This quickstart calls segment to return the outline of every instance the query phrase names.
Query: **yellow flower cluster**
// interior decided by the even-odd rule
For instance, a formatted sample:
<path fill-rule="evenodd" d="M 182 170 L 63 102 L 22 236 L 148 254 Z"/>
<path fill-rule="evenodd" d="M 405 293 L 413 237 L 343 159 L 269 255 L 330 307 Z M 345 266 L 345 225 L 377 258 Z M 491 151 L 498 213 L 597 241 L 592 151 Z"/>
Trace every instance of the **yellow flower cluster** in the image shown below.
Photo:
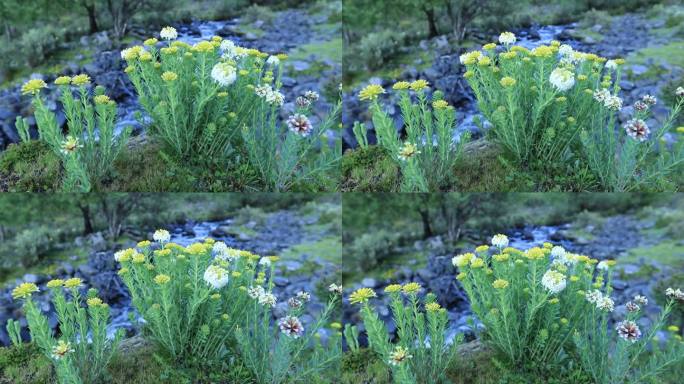
<path fill-rule="evenodd" d="M 379 85 L 375 84 L 370 84 L 360 91 L 359 96 L 359 100 L 363 101 L 366 100 L 372 101 L 377 99 L 379 95 L 385 93 L 385 91 L 383 87 Z"/>
<path fill-rule="evenodd" d="M 87 74 L 79 74 L 81 75 L 74 76 L 71 81 L 73 85 L 80 86 L 85 86 L 89 84 L 90 84 L 91 79 L 90 78 Z"/>
<path fill-rule="evenodd" d="M 439 110 L 443 110 L 448 108 L 449 106 L 448 102 L 444 100 L 437 100 L 432 103 L 433 108 Z"/>
<path fill-rule="evenodd" d="M 376 297 L 376 293 L 370 288 L 360 288 L 351 294 L 349 300 L 351 304 L 362 304 L 368 302 L 372 298 Z"/>
<path fill-rule="evenodd" d="M 31 79 L 23 85 L 21 91 L 23 95 L 32 94 L 30 95 L 35 95 L 39 93 L 41 89 L 46 88 L 47 84 L 41 79 Z"/>
<path fill-rule="evenodd" d="M 39 291 L 37 285 L 32 283 L 23 283 L 18 286 L 12 291 L 12 296 L 14 300 L 19 299 L 25 299 L 30 297 L 34 293 Z"/>

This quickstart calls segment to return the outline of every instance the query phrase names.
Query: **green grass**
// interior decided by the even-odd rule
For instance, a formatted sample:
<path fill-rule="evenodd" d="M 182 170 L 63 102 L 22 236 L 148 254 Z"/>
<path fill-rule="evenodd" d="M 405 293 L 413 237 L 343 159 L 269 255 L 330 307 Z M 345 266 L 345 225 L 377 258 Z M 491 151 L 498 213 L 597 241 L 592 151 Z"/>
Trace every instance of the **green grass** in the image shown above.
<path fill-rule="evenodd" d="M 631 54 L 627 57 L 627 62 L 635 64 L 646 64 L 649 59 L 663 60 L 674 66 L 684 67 L 684 42 L 680 41 L 676 41 L 666 45 L 653 47 L 648 47 L 635 52 Z"/>
<path fill-rule="evenodd" d="M 345 73 L 345 89 L 352 89 L 357 87 L 362 83 L 373 77 L 377 77 L 392 80 L 396 80 L 400 78 L 406 67 L 414 67 L 417 71 L 421 71 L 431 67 L 434 60 L 434 53 L 430 50 L 416 49 L 396 56 L 390 59 L 381 69 L 374 71 L 369 71 L 354 73 Z"/>
<path fill-rule="evenodd" d="M 308 60 L 310 56 L 315 56 L 318 60 L 327 59 L 339 64 L 342 60 L 343 44 L 341 37 L 325 41 L 313 42 L 296 47 L 292 51 L 288 53 L 290 60 Z"/>
<path fill-rule="evenodd" d="M 645 259 L 647 261 L 654 261 L 677 268 L 684 268 L 684 245 L 682 245 L 681 240 L 664 240 L 655 245 L 635 248 L 631 249 L 627 255 L 621 258 L 621 261 L 628 262 L 637 262 L 641 259 Z"/>
<path fill-rule="evenodd" d="M 23 83 L 31 74 L 36 73 L 56 75 L 62 74 L 67 67 L 66 64 L 72 62 L 81 67 L 92 61 L 94 52 L 91 49 L 81 46 L 68 49 L 60 50 L 49 56 L 43 63 L 36 67 L 25 67 L 20 70 L 9 74 L 4 82 L 0 84 L 0 88 L 8 88 Z M 79 60 L 76 59 L 79 55 L 83 56 Z"/>
<path fill-rule="evenodd" d="M 317 257 L 336 263 L 341 263 L 342 259 L 342 245 L 339 237 L 335 236 L 327 236 L 317 241 L 300 243 L 285 250 L 280 256 L 284 259 L 299 259 L 300 256 L 304 254 Z"/>

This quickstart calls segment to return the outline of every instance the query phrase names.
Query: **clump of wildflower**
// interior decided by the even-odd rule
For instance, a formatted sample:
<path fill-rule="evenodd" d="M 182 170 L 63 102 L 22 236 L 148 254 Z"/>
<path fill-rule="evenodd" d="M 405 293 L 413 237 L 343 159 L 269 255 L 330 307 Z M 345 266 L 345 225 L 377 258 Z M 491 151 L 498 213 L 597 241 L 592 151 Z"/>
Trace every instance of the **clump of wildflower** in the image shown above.
<path fill-rule="evenodd" d="M 656 104 L 657 103 L 657 99 L 653 96 L 648 94 L 642 97 L 642 101 L 649 106 L 652 106 Z"/>
<path fill-rule="evenodd" d="M 173 40 L 177 38 L 178 36 L 176 29 L 172 27 L 168 26 L 161 29 L 160 33 L 160 37 L 165 40 Z"/>
<path fill-rule="evenodd" d="M 406 284 L 402 287 L 402 290 L 404 294 L 415 294 L 419 292 L 422 288 L 420 284 L 415 282 L 411 282 Z"/>
<path fill-rule="evenodd" d="M 213 68 L 211 72 L 211 76 L 216 82 L 222 86 L 228 86 L 234 83 L 237 79 L 237 75 L 235 67 L 227 63 L 217 63 Z"/>
<path fill-rule="evenodd" d="M 439 110 L 447 109 L 449 106 L 448 102 L 444 100 L 437 100 L 433 102 L 432 105 L 434 109 Z"/>
<path fill-rule="evenodd" d="M 78 138 L 68 135 L 66 139 L 62 142 L 60 152 L 65 155 L 69 155 L 76 152 L 76 150 L 83 147 L 84 146 L 80 143 Z"/>
<path fill-rule="evenodd" d="M 261 286 L 254 286 L 256 287 L 251 287 L 247 289 L 247 292 L 249 296 L 253 299 L 257 299 L 261 296 L 265 294 L 265 289 Z"/>
<path fill-rule="evenodd" d="M 69 85 L 71 82 L 71 77 L 67 76 L 60 76 L 53 82 L 57 85 Z"/>
<path fill-rule="evenodd" d="M 596 307 L 601 310 L 608 312 L 612 312 L 614 309 L 614 302 L 610 297 L 606 296 L 601 296 L 596 303 Z"/>
<path fill-rule="evenodd" d="M 645 111 L 649 108 L 648 104 L 645 103 L 641 101 L 637 101 L 634 105 L 634 109 L 637 111 Z"/>
<path fill-rule="evenodd" d="M 675 92 L 675 95 L 678 97 L 684 97 L 684 87 L 678 87 Z"/>
<path fill-rule="evenodd" d="M 305 137 L 309 135 L 313 131 L 313 127 L 308 117 L 302 114 L 294 114 L 289 117 L 287 121 L 287 125 L 290 131 L 298 135 Z"/>
<path fill-rule="evenodd" d="M 641 332 L 637 324 L 633 321 L 625 320 L 626 321 L 619 322 L 616 326 L 616 330 L 619 336 L 625 340 L 629 341 L 633 343 L 637 341 L 641 336 Z"/>
<path fill-rule="evenodd" d="M 274 307 L 277 301 L 277 297 L 274 294 L 270 293 L 264 293 L 258 297 L 258 303 L 261 305 L 268 307 Z"/>
<path fill-rule="evenodd" d="M 614 60 L 608 60 L 605 64 L 605 68 L 612 71 L 616 70 L 618 66 L 617 62 Z"/>
<path fill-rule="evenodd" d="M 64 280 L 60 279 L 53 279 L 48 282 L 46 286 L 51 289 L 60 288 L 63 286 L 64 282 Z"/>
<path fill-rule="evenodd" d="M 442 309 L 439 303 L 435 302 L 429 302 L 431 303 L 427 303 L 425 306 L 426 311 L 431 312 L 436 312 Z"/>
<path fill-rule="evenodd" d="M 304 328 L 301 322 L 297 317 L 293 316 L 286 316 L 278 321 L 278 326 L 281 331 L 282 332 L 289 337 L 298 338 L 302 336 L 304 332 Z"/>
<path fill-rule="evenodd" d="M 351 294 L 349 300 L 350 304 L 355 304 L 359 303 L 360 304 L 368 302 L 369 299 L 376 297 L 376 293 L 370 288 L 360 288 Z"/>
<path fill-rule="evenodd" d="M 389 293 L 397 293 L 401 291 L 402 290 L 402 286 L 399 284 L 391 284 L 386 287 L 385 286 L 384 292 Z"/>
<path fill-rule="evenodd" d="M 87 74 L 80 74 L 78 75 L 73 77 L 71 81 L 73 85 L 80 86 L 84 86 L 90 84 L 91 79 L 90 78 Z"/>
<path fill-rule="evenodd" d="M 633 300 L 636 304 L 644 306 L 648 304 L 648 300 L 645 296 L 637 295 L 636 295 Z"/>
<path fill-rule="evenodd" d="M 89 307 L 94 307 L 101 306 L 104 304 L 102 300 L 99 298 L 95 297 L 93 298 L 88 298 L 86 302 Z"/>
<path fill-rule="evenodd" d="M 565 275 L 557 271 L 552 270 L 548 270 L 543 276 L 541 282 L 546 289 L 552 293 L 558 293 L 565 289 L 566 285 L 566 279 Z"/>
<path fill-rule="evenodd" d="M 298 107 L 302 108 L 306 108 L 310 106 L 311 105 L 311 101 L 305 97 L 304 96 L 300 96 L 296 98 L 295 103 Z"/>
<path fill-rule="evenodd" d="M 34 95 L 39 93 L 41 89 L 46 88 L 47 84 L 41 79 L 31 79 L 24 84 L 21 89 L 22 95 L 26 95 L 29 94 Z"/>
<path fill-rule="evenodd" d="M 303 303 L 301 301 L 294 297 L 293 297 L 289 299 L 288 299 L 287 303 L 290 308 L 296 309 L 302 307 Z"/>
<path fill-rule="evenodd" d="M 559 55 L 564 56 L 571 56 L 574 52 L 573 48 L 570 45 L 564 44 L 560 46 L 558 50 Z"/>
<path fill-rule="evenodd" d="M 39 291 L 37 285 L 32 283 L 23 283 L 12 290 L 12 296 L 14 300 L 20 299 L 24 299 L 30 297 L 34 293 Z"/>
<path fill-rule="evenodd" d="M 220 267 L 215 265 L 210 265 L 206 270 L 204 274 L 204 280 L 211 286 L 216 289 L 220 289 L 227 285 L 230 277 L 228 271 Z"/>
<path fill-rule="evenodd" d="M 313 103 L 313 102 L 318 101 L 320 97 L 319 93 L 316 92 L 311 90 L 309 90 L 304 93 L 304 97 L 306 98 Z"/>
<path fill-rule="evenodd" d="M 452 264 L 456 267 L 462 267 L 466 266 L 470 263 L 471 259 L 475 257 L 475 255 L 471 253 L 465 253 L 467 254 L 463 254 L 453 257 L 452 260 Z"/>
<path fill-rule="evenodd" d="M 96 104 L 100 105 L 109 104 L 111 101 L 110 97 L 109 97 L 106 95 L 98 95 L 93 98 L 93 99 Z"/>
<path fill-rule="evenodd" d="M 296 293 L 296 298 L 304 302 L 309 302 L 311 298 L 311 294 L 305 291 L 300 291 Z"/>
<path fill-rule="evenodd" d="M 56 360 L 60 360 L 65 357 L 66 357 L 67 354 L 75 352 L 70 343 L 62 340 L 59 340 L 58 344 L 53 347 L 51 357 Z"/>
<path fill-rule="evenodd" d="M 665 292 L 665 293 L 668 298 L 680 301 L 684 301 L 684 292 L 680 289 L 667 288 Z"/>
<path fill-rule="evenodd" d="M 171 279 L 170 276 L 163 274 L 159 274 L 154 278 L 154 282 L 159 285 L 164 285 L 168 283 Z"/>
<path fill-rule="evenodd" d="M 429 84 L 426 80 L 420 79 L 413 81 L 410 85 L 411 90 L 417 92 L 421 91 L 425 89 L 429 86 Z"/>
<path fill-rule="evenodd" d="M 415 156 L 421 153 L 422 152 L 418 150 L 416 145 L 409 142 L 407 142 L 400 148 L 398 156 L 400 160 L 405 161 L 406 161 Z"/>
<path fill-rule="evenodd" d="M 389 364 L 394 366 L 398 366 L 405 362 L 413 357 L 406 348 L 401 346 L 397 346 L 390 354 L 389 359 Z"/>
<path fill-rule="evenodd" d="M 627 122 L 624 126 L 624 128 L 628 136 L 632 137 L 634 139 L 642 142 L 645 141 L 650 133 L 650 129 L 644 121 L 640 119 L 632 119 Z"/>
<path fill-rule="evenodd" d="M 83 280 L 79 278 L 70 278 L 64 282 L 64 287 L 69 289 L 73 289 L 81 287 L 83 283 Z"/>
<path fill-rule="evenodd" d="M 626 304 L 625 306 L 628 312 L 637 312 L 640 310 L 640 306 L 634 302 L 632 301 L 631 301 L 627 303 Z"/>
<path fill-rule="evenodd" d="M 377 99 L 379 95 L 385 93 L 385 91 L 383 87 L 379 85 L 375 84 L 370 84 L 360 91 L 359 96 L 359 100 L 363 101 L 366 100 L 372 101 Z"/>
<path fill-rule="evenodd" d="M 153 236 L 153 240 L 154 240 L 161 243 L 165 243 L 170 241 L 170 234 L 167 230 L 161 229 L 159 229 L 154 232 Z"/>
<path fill-rule="evenodd" d="M 509 245 L 509 240 L 507 236 L 502 234 L 497 234 L 492 237 L 491 242 L 492 245 L 501 249 L 505 248 Z"/>
<path fill-rule="evenodd" d="M 570 89 L 574 86 L 575 82 L 574 74 L 569 70 L 565 68 L 555 68 L 551 73 L 549 79 L 550 82 L 554 87 L 560 91 L 566 91 Z"/>
<path fill-rule="evenodd" d="M 499 38 L 499 42 L 507 46 L 515 43 L 516 41 L 516 37 L 513 33 L 509 32 L 504 32 L 500 34 Z"/>
<path fill-rule="evenodd" d="M 336 294 L 342 294 L 343 291 L 343 287 L 340 285 L 333 283 L 329 285 L 328 290 L 330 292 Z"/>
<path fill-rule="evenodd" d="M 463 54 L 459 57 L 460 63 L 464 65 L 470 65 L 474 64 L 479 61 L 479 59 L 483 56 L 482 52 L 478 51 L 473 51 Z"/>
<path fill-rule="evenodd" d="M 509 282 L 507 280 L 501 279 L 496 279 L 492 284 L 492 286 L 496 289 L 504 289 L 508 287 L 509 286 Z"/>

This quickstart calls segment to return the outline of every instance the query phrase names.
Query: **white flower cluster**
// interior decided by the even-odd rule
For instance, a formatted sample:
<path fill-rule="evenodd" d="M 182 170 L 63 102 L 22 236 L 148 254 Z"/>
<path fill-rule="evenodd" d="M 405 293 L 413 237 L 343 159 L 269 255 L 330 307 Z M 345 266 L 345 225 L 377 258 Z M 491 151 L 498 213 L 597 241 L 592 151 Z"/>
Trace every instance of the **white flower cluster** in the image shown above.
<path fill-rule="evenodd" d="M 261 98 L 265 99 L 265 101 L 269 104 L 278 106 L 282 106 L 284 102 L 284 95 L 278 91 L 274 90 L 270 85 L 262 85 L 255 87 L 255 94 Z"/>
<path fill-rule="evenodd" d="M 492 237 L 491 242 L 492 245 L 499 248 L 504 248 L 508 246 L 509 242 L 509 240 L 507 236 L 502 234 L 497 234 Z"/>
<path fill-rule="evenodd" d="M 595 91 L 593 96 L 595 100 L 602 104 L 607 108 L 615 111 L 619 111 L 622 107 L 623 103 L 622 99 L 617 96 L 613 96 L 608 89 L 604 88 L 603 89 Z"/>
<path fill-rule="evenodd" d="M 549 80 L 554 87 L 560 91 L 566 91 L 570 89 L 574 86 L 575 82 L 574 73 L 568 69 L 559 67 L 553 70 L 550 75 Z"/>
<path fill-rule="evenodd" d="M 233 84 L 237 80 L 237 75 L 236 68 L 232 65 L 228 63 L 217 63 L 213 68 L 211 72 L 211 76 L 216 82 L 222 86 L 228 86 Z"/>
<path fill-rule="evenodd" d="M 625 340 L 634 343 L 640 338 L 642 334 L 637 324 L 634 321 L 626 320 L 625 321 L 619 322 L 616 326 L 616 330 L 619 336 Z"/>
<path fill-rule="evenodd" d="M 332 293 L 341 295 L 343 293 L 343 289 L 342 285 L 338 285 L 338 284 L 333 283 L 329 285 L 328 290 L 328 291 Z"/>
<path fill-rule="evenodd" d="M 265 291 L 265 289 L 261 286 L 252 287 L 248 288 L 247 292 L 250 297 L 257 300 L 259 304 L 269 307 L 274 307 L 277 301 L 277 297 L 271 293 Z"/>
<path fill-rule="evenodd" d="M 286 316 L 278 321 L 278 326 L 281 331 L 286 335 L 293 338 L 298 338 L 302 336 L 304 332 L 304 328 L 300 320 L 295 316 Z"/>
<path fill-rule="evenodd" d="M 504 32 L 500 34 L 499 38 L 499 42 L 505 45 L 510 45 L 515 43 L 517 39 L 516 40 L 516 36 L 513 33 L 509 32 Z"/>
<path fill-rule="evenodd" d="M 555 294 L 561 292 L 566 287 L 567 283 L 565 275 L 557 271 L 553 270 L 548 270 L 542 277 L 541 283 L 548 291 Z"/>
<path fill-rule="evenodd" d="M 204 274 L 204 280 L 211 286 L 216 289 L 220 289 L 227 285 L 230 277 L 229 272 L 225 269 L 219 266 L 212 265 L 207 268 Z"/>
<path fill-rule="evenodd" d="M 623 126 L 628 136 L 632 138 L 641 142 L 647 140 L 650 130 L 646 122 L 640 119 L 631 119 Z"/>
<path fill-rule="evenodd" d="M 153 240 L 154 240 L 161 243 L 169 242 L 170 240 L 170 234 L 167 230 L 161 229 L 159 229 L 154 232 L 153 236 Z"/>
<path fill-rule="evenodd" d="M 609 296 L 605 296 L 598 290 L 594 290 L 585 294 L 585 297 L 588 302 L 596 305 L 596 308 L 608 312 L 612 312 L 614 309 L 614 302 Z"/>
<path fill-rule="evenodd" d="M 238 257 L 240 251 L 232 248 L 227 247 L 226 243 L 218 241 L 220 242 L 215 242 L 212 248 L 212 252 L 215 257 L 220 260 L 227 261 L 232 261 Z"/>
<path fill-rule="evenodd" d="M 160 33 L 160 37 L 163 39 L 168 40 L 173 40 L 177 38 L 178 36 L 176 29 L 172 27 L 168 26 L 162 29 Z"/>
<path fill-rule="evenodd" d="M 278 66 L 280 63 L 280 59 L 276 56 L 272 56 L 274 55 L 270 56 L 269 57 L 266 61 L 267 64 L 273 66 Z"/>
<path fill-rule="evenodd" d="M 680 301 L 684 301 L 684 292 L 680 289 L 667 288 L 665 292 L 666 296 L 671 299 L 674 299 Z"/>

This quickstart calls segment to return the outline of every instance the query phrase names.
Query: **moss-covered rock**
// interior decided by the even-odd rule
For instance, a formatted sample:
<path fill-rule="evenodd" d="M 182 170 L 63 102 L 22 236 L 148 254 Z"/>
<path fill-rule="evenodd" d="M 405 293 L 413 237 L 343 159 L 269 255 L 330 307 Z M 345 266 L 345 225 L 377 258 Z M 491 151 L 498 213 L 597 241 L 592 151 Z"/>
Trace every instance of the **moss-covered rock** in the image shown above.
<path fill-rule="evenodd" d="M 342 191 L 375 192 L 395 192 L 399 190 L 400 182 L 400 171 L 397 165 L 388 155 L 384 149 L 378 146 L 369 146 L 365 148 L 359 148 L 347 151 L 342 158 Z"/>
<path fill-rule="evenodd" d="M 349 352 L 344 355 L 342 359 L 342 364 L 341 383 L 346 384 L 370 383 L 377 384 L 389 384 L 392 382 L 390 372 L 386 365 L 382 362 L 372 350 L 363 348 L 355 352 Z"/>
<path fill-rule="evenodd" d="M 62 166 L 58 157 L 43 141 L 31 140 L 33 141 L 11 144 L 0 156 L 0 191 L 21 192 L 39 192 L 57 190 L 61 185 Z"/>

